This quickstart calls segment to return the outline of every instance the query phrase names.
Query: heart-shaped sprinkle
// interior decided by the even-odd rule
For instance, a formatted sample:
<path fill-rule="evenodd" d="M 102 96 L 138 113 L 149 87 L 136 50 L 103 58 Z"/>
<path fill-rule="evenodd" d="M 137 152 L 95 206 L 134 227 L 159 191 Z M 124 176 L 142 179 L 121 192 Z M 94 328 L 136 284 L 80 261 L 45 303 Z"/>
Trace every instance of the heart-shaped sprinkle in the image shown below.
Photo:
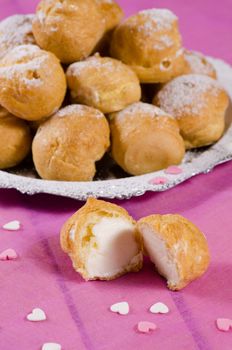
<path fill-rule="evenodd" d="M 1 261 L 12 260 L 16 260 L 18 256 L 14 249 L 8 248 L 10 249 L 7 249 L 4 251 L 0 253 L 0 259 Z"/>
<path fill-rule="evenodd" d="M 169 181 L 164 177 L 158 177 L 151 179 L 149 182 L 150 184 L 155 185 L 160 185 L 165 184 Z"/>
<path fill-rule="evenodd" d="M 166 314 L 170 311 L 169 310 L 168 306 L 161 302 L 160 302 L 153 304 L 150 308 L 150 312 L 154 314 L 158 314 L 158 313 L 162 314 Z"/>
<path fill-rule="evenodd" d="M 176 166 L 172 166 L 168 167 L 165 171 L 166 174 L 175 175 L 177 175 L 183 173 L 183 171 L 180 167 Z"/>
<path fill-rule="evenodd" d="M 39 308 L 36 308 L 31 311 L 33 312 L 27 315 L 27 320 L 35 322 L 42 321 L 46 320 L 46 315 L 44 311 L 43 310 Z"/>
<path fill-rule="evenodd" d="M 16 231 L 20 229 L 20 221 L 16 220 L 9 222 L 5 224 L 1 227 L 3 227 L 3 229 L 11 231 Z"/>
<path fill-rule="evenodd" d="M 44 344 L 43 345 L 42 350 L 60 350 L 62 349 L 60 344 L 56 343 L 46 343 Z"/>
<path fill-rule="evenodd" d="M 110 310 L 115 313 L 117 313 L 121 315 L 127 315 L 129 312 L 129 304 L 126 302 L 121 302 L 111 305 Z"/>
<path fill-rule="evenodd" d="M 157 329 L 156 323 L 155 325 L 153 322 L 143 321 L 141 321 L 139 322 L 137 327 L 139 332 L 144 333 L 149 333 L 149 332 Z"/>
<path fill-rule="evenodd" d="M 216 320 L 216 324 L 218 329 L 221 331 L 228 332 L 226 331 L 232 330 L 232 319 L 231 319 L 220 318 Z"/>

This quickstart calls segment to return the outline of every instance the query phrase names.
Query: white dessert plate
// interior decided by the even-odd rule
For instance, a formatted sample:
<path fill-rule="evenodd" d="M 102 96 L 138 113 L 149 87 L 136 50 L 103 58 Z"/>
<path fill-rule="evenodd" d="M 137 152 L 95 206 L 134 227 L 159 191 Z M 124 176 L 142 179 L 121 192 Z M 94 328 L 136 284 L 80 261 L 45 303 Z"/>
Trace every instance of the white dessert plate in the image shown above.
<path fill-rule="evenodd" d="M 226 117 L 226 130 L 222 138 L 215 144 L 206 148 L 187 152 L 184 161 L 180 166 L 182 172 L 175 175 L 167 174 L 163 171 L 154 172 L 146 175 L 128 177 L 114 164 L 108 158 L 103 161 L 105 171 L 99 170 L 95 181 L 89 182 L 79 182 L 49 181 L 38 178 L 34 169 L 32 169 L 31 163 L 26 163 L 22 166 L 9 171 L 0 171 L 0 188 L 14 188 L 21 192 L 32 195 L 38 193 L 44 193 L 63 196 L 77 199 L 84 200 L 91 196 L 106 198 L 117 198 L 122 199 L 142 195 L 149 190 L 154 192 L 167 190 L 177 185 L 194 176 L 211 171 L 217 165 L 223 163 L 232 159 L 232 105 L 229 106 Z M 216 69 L 219 81 L 227 91 L 232 102 L 232 67 L 219 59 L 209 58 L 209 59 Z M 164 184 L 152 184 L 153 180 L 162 177 L 168 181 Z M 101 170 L 101 163 L 99 167 Z"/>

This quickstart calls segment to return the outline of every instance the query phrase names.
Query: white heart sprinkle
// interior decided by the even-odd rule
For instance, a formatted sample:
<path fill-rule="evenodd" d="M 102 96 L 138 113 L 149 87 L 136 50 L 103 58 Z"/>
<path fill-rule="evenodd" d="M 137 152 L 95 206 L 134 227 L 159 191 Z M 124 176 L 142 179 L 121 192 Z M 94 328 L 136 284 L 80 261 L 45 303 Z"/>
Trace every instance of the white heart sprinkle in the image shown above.
<path fill-rule="evenodd" d="M 161 314 L 166 314 L 170 311 L 169 310 L 168 306 L 161 302 L 160 302 L 153 304 L 150 308 L 150 312 L 154 314 L 160 313 Z"/>
<path fill-rule="evenodd" d="M 3 229 L 11 231 L 16 231 L 20 229 L 20 221 L 16 220 L 9 222 L 5 224 L 1 227 L 3 227 Z"/>
<path fill-rule="evenodd" d="M 129 312 L 129 304 L 126 302 L 118 302 L 120 303 L 113 304 L 110 308 L 111 311 L 115 313 L 117 313 L 121 315 L 127 315 Z"/>
<path fill-rule="evenodd" d="M 46 316 L 45 312 L 41 309 L 40 308 L 36 308 L 31 311 L 33 312 L 27 315 L 27 320 L 35 322 L 39 321 L 43 321 L 46 320 Z"/>
<path fill-rule="evenodd" d="M 56 343 L 46 343 L 44 344 L 43 345 L 42 350 L 60 350 L 62 349 L 60 344 Z"/>

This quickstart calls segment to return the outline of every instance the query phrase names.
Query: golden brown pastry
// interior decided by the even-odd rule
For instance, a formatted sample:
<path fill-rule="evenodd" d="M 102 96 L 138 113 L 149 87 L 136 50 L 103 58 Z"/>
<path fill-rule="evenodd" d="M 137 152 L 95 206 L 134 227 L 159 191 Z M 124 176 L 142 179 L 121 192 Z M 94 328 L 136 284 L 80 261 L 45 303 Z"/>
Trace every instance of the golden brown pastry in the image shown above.
<path fill-rule="evenodd" d="M 110 31 L 116 27 L 121 21 L 124 15 L 124 13 L 121 7 L 113 0 L 95 0 L 98 5 L 104 19 L 105 23 L 105 29 L 106 31 Z"/>
<path fill-rule="evenodd" d="M 70 65 L 67 71 L 67 77 L 68 85 L 71 90 L 71 95 L 74 102 L 84 104 L 95 107 L 105 113 L 109 113 L 120 110 L 124 108 L 131 103 L 139 101 L 141 97 L 141 90 L 138 78 L 131 68 L 119 61 L 108 57 L 100 57 L 98 54 L 81 62 L 74 63 Z"/>
<path fill-rule="evenodd" d="M 79 105 L 71 105 L 62 109 L 40 126 L 33 141 L 32 150 L 34 163 L 37 171 L 43 179 L 53 180 L 76 181 L 89 181 L 93 179 L 96 171 L 95 166 L 95 162 L 101 159 L 108 148 L 110 143 L 109 138 L 109 128 L 108 123 L 104 115 L 99 111 L 90 107 Z"/>
<path fill-rule="evenodd" d="M 12 115 L 6 110 L 0 106 L 0 169 L 3 169 L 13 167 L 17 165 L 27 156 L 30 151 L 31 143 L 31 139 L 30 130 L 26 122 L 17 118 Z"/>
<path fill-rule="evenodd" d="M 44 49 L 53 52 L 61 61 L 63 63 L 69 64 L 88 57 L 104 34 L 106 24 L 102 14 L 96 1 L 90 0 L 68 0 L 64 1 L 56 0 L 42 0 L 38 5 L 35 17 L 33 21 L 33 32 L 36 40 L 39 46 Z"/>
<path fill-rule="evenodd" d="M 32 29 L 32 22 L 34 15 L 30 14 L 25 15 L 14 15 L 7 18 L 0 22 L 0 59 L 7 53 L 12 49 L 17 46 L 25 44 L 35 44 L 35 40 L 33 36 Z"/>
<path fill-rule="evenodd" d="M 208 268 L 210 257 L 207 242 L 205 237 L 199 229 L 195 225 L 185 218 L 179 215 L 167 214 L 169 215 L 153 215 L 143 218 L 137 222 L 137 227 L 143 238 L 144 247 L 151 260 L 155 265 L 158 272 L 167 279 L 168 287 L 172 290 L 179 290 L 183 288 L 192 281 L 202 275 Z"/>
<path fill-rule="evenodd" d="M 105 22 L 105 32 L 102 38 L 98 43 L 94 50 L 94 52 L 98 52 L 103 56 L 109 56 L 110 54 L 109 50 L 111 41 L 112 39 L 113 32 L 116 27 L 121 21 L 124 15 L 123 11 L 120 7 L 115 1 L 111 0 L 95 0 L 98 5 L 101 12 L 104 20 Z"/>
<path fill-rule="evenodd" d="M 176 78 L 165 85 L 154 98 L 153 103 L 174 116 L 178 122 L 181 134 L 185 142 L 186 149 L 190 149 L 196 147 L 206 146 L 215 142 L 222 136 L 225 125 L 225 112 L 229 103 L 229 98 L 224 90 L 217 81 L 207 76 L 201 75 L 194 74 L 190 75 L 184 75 Z"/>
<path fill-rule="evenodd" d="M 0 104 L 13 114 L 23 119 L 30 120 L 38 120 L 49 116 L 59 109 L 63 101 L 66 91 L 66 80 L 64 72 L 57 58 L 51 53 L 42 50 L 38 47 L 34 45 L 22 45 L 16 47 L 7 53 L 0 61 Z"/>
<path fill-rule="evenodd" d="M 60 237 L 62 249 L 69 254 L 75 270 L 80 273 L 85 280 L 111 280 L 131 271 L 136 272 L 140 270 L 142 266 L 142 259 L 141 242 L 137 232 L 135 222 L 124 209 L 114 204 L 108 203 L 104 201 L 90 198 L 85 205 L 70 218 L 67 221 L 62 228 Z"/>
<path fill-rule="evenodd" d="M 111 55 L 116 58 L 121 60 L 132 68 L 136 73 L 142 83 L 152 83 L 165 82 L 176 76 L 180 75 L 185 69 L 185 63 L 183 54 L 183 50 L 181 46 L 181 38 L 179 33 L 177 17 L 170 11 L 165 9 L 151 9 L 142 11 L 128 19 L 118 26 L 114 33 L 111 45 Z"/>
<path fill-rule="evenodd" d="M 200 74 L 209 76 L 214 79 L 216 79 L 217 78 L 216 71 L 211 63 L 207 60 L 205 56 L 198 52 L 185 50 L 184 52 L 184 56 L 186 63 L 186 67 L 185 74 Z"/>
<path fill-rule="evenodd" d="M 110 123 L 112 143 L 112 156 L 117 163 L 128 173 L 134 175 L 140 175 L 166 168 L 171 165 L 179 164 L 183 159 L 185 152 L 184 143 L 179 133 L 179 128 L 175 119 L 170 115 L 156 107 L 145 103 L 140 102 L 131 105 L 122 111 L 110 115 Z"/>

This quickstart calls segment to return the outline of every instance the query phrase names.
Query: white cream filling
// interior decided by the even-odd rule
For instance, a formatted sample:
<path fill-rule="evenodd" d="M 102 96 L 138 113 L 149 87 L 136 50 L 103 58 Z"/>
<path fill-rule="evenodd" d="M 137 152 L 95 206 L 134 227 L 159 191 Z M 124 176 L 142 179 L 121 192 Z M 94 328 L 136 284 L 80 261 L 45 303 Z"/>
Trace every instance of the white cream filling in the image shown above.
<path fill-rule="evenodd" d="M 143 237 L 144 245 L 147 252 L 151 260 L 155 265 L 160 274 L 166 278 L 171 285 L 175 285 L 179 283 L 179 278 L 177 269 L 175 263 L 168 253 L 168 250 L 164 241 L 147 225 L 143 224 L 139 229 Z"/>
<path fill-rule="evenodd" d="M 104 217 L 93 227 L 92 232 L 93 236 L 91 239 L 91 246 L 86 263 L 86 269 L 90 278 L 99 277 L 105 278 L 113 276 L 123 271 L 128 269 L 128 267 L 141 261 L 142 257 L 139 247 L 135 239 L 135 225 L 128 221 L 122 218 L 114 218 Z"/>

